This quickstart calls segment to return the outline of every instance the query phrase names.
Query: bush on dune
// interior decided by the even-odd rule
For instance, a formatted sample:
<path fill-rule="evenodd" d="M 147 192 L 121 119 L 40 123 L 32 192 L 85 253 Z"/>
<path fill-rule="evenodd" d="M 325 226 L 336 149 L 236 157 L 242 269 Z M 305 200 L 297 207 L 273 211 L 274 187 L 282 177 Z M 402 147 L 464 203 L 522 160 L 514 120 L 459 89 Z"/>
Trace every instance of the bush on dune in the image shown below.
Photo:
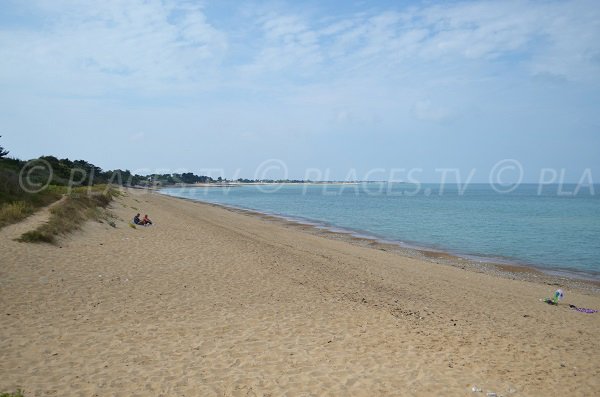
<path fill-rule="evenodd" d="M 84 222 L 91 219 L 100 220 L 103 216 L 102 210 L 108 206 L 117 193 L 114 189 L 105 187 L 103 191 L 84 193 L 74 192 L 67 196 L 64 201 L 60 202 L 50 210 L 51 215 L 47 223 L 42 225 L 35 230 L 24 233 L 19 239 L 19 241 L 26 242 L 31 242 L 56 243 L 57 237 L 66 235 L 76 230 L 80 229 Z"/>

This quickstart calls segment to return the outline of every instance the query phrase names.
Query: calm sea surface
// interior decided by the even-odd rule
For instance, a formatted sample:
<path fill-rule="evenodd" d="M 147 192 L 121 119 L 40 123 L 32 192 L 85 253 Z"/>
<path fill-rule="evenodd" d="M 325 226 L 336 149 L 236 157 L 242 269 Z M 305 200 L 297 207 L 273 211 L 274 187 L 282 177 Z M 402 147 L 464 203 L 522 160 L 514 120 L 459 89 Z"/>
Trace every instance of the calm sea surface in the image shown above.
<path fill-rule="evenodd" d="M 220 188 L 168 188 L 160 191 L 164 194 L 259 211 L 340 231 L 347 231 L 366 237 L 371 237 L 415 247 L 431 248 L 470 257 L 490 259 L 519 264 L 532 265 L 551 271 L 566 271 L 600 280 L 600 186 L 582 187 L 577 191 L 575 185 L 544 185 L 540 192 L 537 185 L 522 185 L 510 193 L 499 193 L 486 184 L 471 184 L 463 191 L 456 185 L 425 185 L 369 183 L 356 185 L 263 185 Z"/>

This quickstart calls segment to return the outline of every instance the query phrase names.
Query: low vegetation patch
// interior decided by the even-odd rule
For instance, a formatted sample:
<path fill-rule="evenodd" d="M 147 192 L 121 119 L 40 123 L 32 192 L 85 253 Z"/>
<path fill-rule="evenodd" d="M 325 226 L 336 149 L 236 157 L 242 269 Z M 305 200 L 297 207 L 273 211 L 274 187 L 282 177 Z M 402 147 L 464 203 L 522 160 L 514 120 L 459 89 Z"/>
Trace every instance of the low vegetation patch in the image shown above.
<path fill-rule="evenodd" d="M 116 170 L 103 172 L 100 168 L 82 160 L 71 161 L 67 159 L 58 159 L 49 155 L 28 162 L 14 158 L 5 157 L 9 152 L 0 145 L 0 228 L 23 220 L 41 208 L 45 207 L 57 201 L 65 194 L 76 192 L 96 192 L 106 189 L 114 179 L 120 185 L 126 182 L 128 184 L 141 182 L 145 178 L 138 176 L 133 177 L 129 171 Z"/>
<path fill-rule="evenodd" d="M 18 240 L 24 242 L 45 243 L 56 243 L 56 239 L 60 236 L 66 235 L 76 230 L 80 229 L 84 222 L 88 220 L 96 220 L 101 221 L 104 212 L 103 209 L 107 207 L 118 192 L 111 188 L 103 188 L 105 189 L 97 188 L 92 190 L 84 189 L 80 189 L 69 194 L 64 200 L 53 207 L 50 211 L 50 217 L 47 223 L 43 224 L 35 230 L 24 233 Z"/>
<path fill-rule="evenodd" d="M 13 170 L 0 169 L 0 228 L 10 224 L 16 223 L 26 218 L 40 208 L 44 207 L 60 199 L 66 190 L 65 186 L 49 186 L 42 191 L 35 193 L 24 192 L 18 182 L 18 175 Z"/>
<path fill-rule="evenodd" d="M 35 209 L 30 203 L 23 201 L 14 201 L 16 202 L 7 203 L 3 204 L 0 208 L 0 227 L 5 226 L 9 224 L 16 223 L 20 221 L 33 213 Z"/>
<path fill-rule="evenodd" d="M 19 389 L 16 392 L 12 393 L 0 393 L 0 397 L 24 397 L 23 391 Z"/>

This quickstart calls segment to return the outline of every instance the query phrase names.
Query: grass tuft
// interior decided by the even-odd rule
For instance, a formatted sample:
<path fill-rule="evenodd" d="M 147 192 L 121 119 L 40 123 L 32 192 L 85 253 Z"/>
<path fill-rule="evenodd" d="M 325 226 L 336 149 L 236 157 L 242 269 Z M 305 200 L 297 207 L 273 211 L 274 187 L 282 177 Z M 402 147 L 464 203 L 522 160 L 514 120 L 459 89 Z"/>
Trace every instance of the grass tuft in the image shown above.
<path fill-rule="evenodd" d="M 15 202 L 7 203 L 3 204 L 0 208 L 0 228 L 9 224 L 16 223 L 24 219 L 30 215 L 35 211 L 34 207 L 29 203 L 22 201 L 17 201 Z"/>
<path fill-rule="evenodd" d="M 18 241 L 22 242 L 41 243 L 55 243 L 55 236 L 43 230 L 38 230 L 36 229 L 22 234 Z"/>
<path fill-rule="evenodd" d="M 19 388 L 16 392 L 10 393 L 6 392 L 4 393 L 0 393 L 0 397 L 24 397 L 24 391 L 20 389 Z"/>

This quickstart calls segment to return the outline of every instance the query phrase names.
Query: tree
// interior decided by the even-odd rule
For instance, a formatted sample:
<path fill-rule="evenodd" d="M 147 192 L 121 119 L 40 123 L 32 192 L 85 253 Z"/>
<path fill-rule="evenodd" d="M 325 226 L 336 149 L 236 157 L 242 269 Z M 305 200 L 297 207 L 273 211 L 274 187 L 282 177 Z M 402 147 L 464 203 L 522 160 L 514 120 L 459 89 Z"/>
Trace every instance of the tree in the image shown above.
<path fill-rule="evenodd" d="M 5 150 L 4 149 L 1 145 L 0 147 L 0 159 L 7 155 L 10 152 Z M 1 139 L 1 135 L 0 137 Z"/>

